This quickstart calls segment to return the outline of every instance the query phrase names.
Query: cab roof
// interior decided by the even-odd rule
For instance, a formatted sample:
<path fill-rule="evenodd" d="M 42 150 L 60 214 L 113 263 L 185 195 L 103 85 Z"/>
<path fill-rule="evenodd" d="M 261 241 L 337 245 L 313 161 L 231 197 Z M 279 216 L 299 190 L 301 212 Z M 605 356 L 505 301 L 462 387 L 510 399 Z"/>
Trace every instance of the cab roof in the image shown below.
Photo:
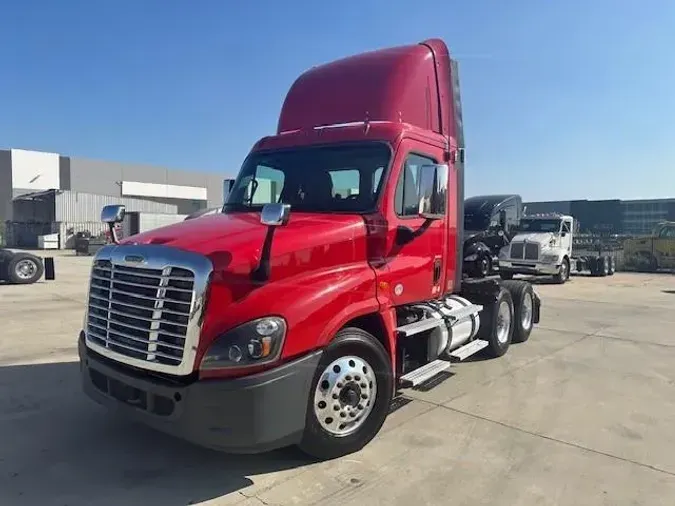
<path fill-rule="evenodd" d="M 372 51 L 345 58 L 310 69 L 297 78 L 290 89 L 283 104 L 278 123 L 277 134 L 281 134 L 320 127 L 370 123 L 404 123 L 447 136 L 456 137 L 451 120 L 454 114 L 452 99 L 451 64 L 448 48 L 441 39 L 430 39 L 422 43 Z"/>

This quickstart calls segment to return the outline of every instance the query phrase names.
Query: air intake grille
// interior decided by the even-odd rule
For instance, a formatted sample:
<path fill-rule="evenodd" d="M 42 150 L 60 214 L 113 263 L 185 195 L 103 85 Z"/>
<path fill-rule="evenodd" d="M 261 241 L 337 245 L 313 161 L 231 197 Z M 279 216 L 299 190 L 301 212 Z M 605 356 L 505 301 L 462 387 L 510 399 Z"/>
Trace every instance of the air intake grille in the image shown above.
<path fill-rule="evenodd" d="M 157 269 L 118 265 L 109 260 L 95 260 L 92 270 L 87 318 L 87 336 L 90 341 L 117 353 L 136 359 L 172 366 L 179 366 L 183 360 L 194 295 L 195 273 L 188 269 L 174 266 Z"/>
<path fill-rule="evenodd" d="M 520 259 L 524 258 L 523 257 L 524 251 L 524 245 L 521 241 L 516 243 L 512 243 L 511 246 L 511 252 L 510 254 L 511 258 Z"/>
<path fill-rule="evenodd" d="M 527 243 L 525 246 L 525 259 L 530 260 L 537 260 L 539 255 L 539 245 L 536 243 Z"/>

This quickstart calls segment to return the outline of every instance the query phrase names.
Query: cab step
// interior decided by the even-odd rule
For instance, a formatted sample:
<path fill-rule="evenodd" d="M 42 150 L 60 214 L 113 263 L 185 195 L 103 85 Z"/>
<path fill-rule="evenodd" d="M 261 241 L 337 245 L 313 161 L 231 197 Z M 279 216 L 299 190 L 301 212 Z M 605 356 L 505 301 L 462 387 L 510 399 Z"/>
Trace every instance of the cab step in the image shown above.
<path fill-rule="evenodd" d="M 471 356 L 477 353 L 489 345 L 488 341 L 476 339 L 461 347 L 456 349 L 449 354 L 450 359 L 454 361 L 462 361 Z"/>
<path fill-rule="evenodd" d="M 427 318 L 405 325 L 401 326 L 396 329 L 400 337 L 408 337 L 440 326 L 446 324 L 446 321 L 452 325 L 456 322 L 479 312 L 483 309 L 483 305 L 472 304 L 468 306 L 451 310 L 441 303 L 434 304 L 436 310 L 443 313 L 443 318 Z"/>
<path fill-rule="evenodd" d="M 417 386 L 431 378 L 450 368 L 451 364 L 449 361 L 438 359 L 421 367 L 407 373 L 400 378 L 399 383 L 401 388 L 409 388 Z"/>

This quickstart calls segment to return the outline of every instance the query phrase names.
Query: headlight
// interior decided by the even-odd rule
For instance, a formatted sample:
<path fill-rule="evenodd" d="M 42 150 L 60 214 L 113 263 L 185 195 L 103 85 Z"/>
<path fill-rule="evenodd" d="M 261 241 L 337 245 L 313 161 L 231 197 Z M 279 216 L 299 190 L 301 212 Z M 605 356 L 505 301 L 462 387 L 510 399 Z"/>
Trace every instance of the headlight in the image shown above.
<path fill-rule="evenodd" d="M 200 365 L 200 369 L 215 369 L 241 367 L 263 364 L 274 361 L 278 358 L 281 352 L 287 328 L 285 320 L 279 317 L 265 317 L 248 322 L 228 331 L 216 339 L 209 347 Z"/>
<path fill-rule="evenodd" d="M 558 255 L 554 254 L 543 254 L 542 257 L 543 262 L 548 263 L 553 263 L 557 262 L 558 258 Z"/>

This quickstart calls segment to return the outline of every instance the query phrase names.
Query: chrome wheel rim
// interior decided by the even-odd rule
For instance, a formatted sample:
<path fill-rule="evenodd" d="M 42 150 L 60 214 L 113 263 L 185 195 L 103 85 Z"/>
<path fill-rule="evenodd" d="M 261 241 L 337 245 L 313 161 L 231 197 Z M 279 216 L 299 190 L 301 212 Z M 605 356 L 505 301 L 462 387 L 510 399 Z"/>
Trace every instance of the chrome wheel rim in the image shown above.
<path fill-rule="evenodd" d="M 484 257 L 481 261 L 480 265 L 481 273 L 485 275 L 489 274 L 489 264 L 487 259 L 485 258 Z"/>
<path fill-rule="evenodd" d="M 524 295 L 521 308 L 521 325 L 524 330 L 529 330 L 532 324 L 533 302 L 531 294 L 527 291 Z"/>
<path fill-rule="evenodd" d="M 563 262 L 561 266 L 561 277 L 562 279 L 566 279 L 567 273 L 567 263 L 565 262 Z"/>
<path fill-rule="evenodd" d="M 15 272 L 18 277 L 24 280 L 30 279 L 34 276 L 37 271 L 37 266 L 33 260 L 25 259 L 18 262 L 15 266 Z"/>
<path fill-rule="evenodd" d="M 362 358 L 354 356 L 346 356 L 335 360 L 324 370 L 317 384 L 314 395 L 314 413 L 319 423 L 323 429 L 334 436 L 343 437 L 353 433 L 363 425 L 372 411 L 377 393 L 377 381 L 374 371 L 368 362 Z"/>
<path fill-rule="evenodd" d="M 507 301 L 502 301 L 499 306 L 497 317 L 497 326 L 496 324 L 497 339 L 500 344 L 503 344 L 507 342 L 511 325 L 511 312 L 510 307 Z"/>

